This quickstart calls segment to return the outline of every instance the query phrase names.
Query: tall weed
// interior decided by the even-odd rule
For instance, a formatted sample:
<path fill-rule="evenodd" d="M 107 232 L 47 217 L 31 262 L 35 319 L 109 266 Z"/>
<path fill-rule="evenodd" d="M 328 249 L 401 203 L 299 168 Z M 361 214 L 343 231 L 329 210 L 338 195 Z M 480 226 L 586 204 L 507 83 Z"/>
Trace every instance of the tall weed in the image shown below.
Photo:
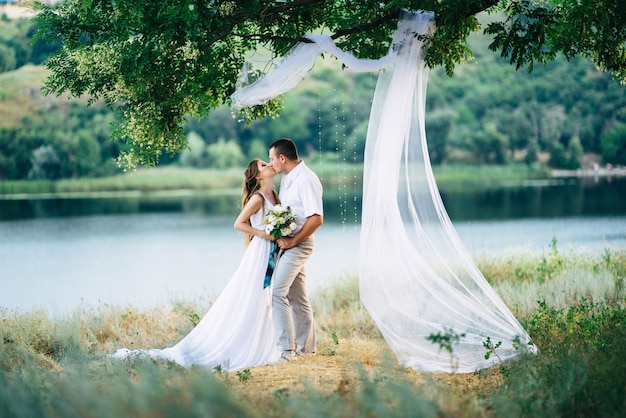
<path fill-rule="evenodd" d="M 477 263 L 480 269 L 499 295 L 518 317 L 525 317 L 532 314 L 536 309 L 536 303 L 540 299 L 555 307 L 564 308 L 575 304 L 582 299 L 586 299 L 598 302 L 622 303 L 626 295 L 624 283 L 626 275 L 626 251 L 606 248 L 600 255 L 574 252 L 560 253 L 556 248 L 556 241 L 552 240 L 552 250 L 548 254 L 540 255 L 528 253 L 521 253 L 502 259 L 479 259 Z"/>

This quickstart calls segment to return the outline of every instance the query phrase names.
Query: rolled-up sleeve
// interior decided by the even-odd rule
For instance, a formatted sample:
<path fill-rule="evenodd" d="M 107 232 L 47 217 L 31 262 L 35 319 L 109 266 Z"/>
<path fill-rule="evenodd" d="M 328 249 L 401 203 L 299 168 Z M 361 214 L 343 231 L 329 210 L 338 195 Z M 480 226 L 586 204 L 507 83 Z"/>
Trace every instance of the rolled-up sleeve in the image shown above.
<path fill-rule="evenodd" d="M 314 215 L 318 215 L 323 216 L 323 211 L 322 188 L 321 184 L 317 178 L 309 178 L 308 181 L 301 183 L 300 191 L 300 195 L 302 203 L 304 216 L 307 218 Z"/>
<path fill-rule="evenodd" d="M 323 216 L 323 199 L 322 201 L 323 188 L 318 176 L 302 162 L 291 172 L 282 178 L 279 196 L 282 204 L 291 208 L 296 218 L 297 227 L 296 232 L 300 230 L 308 217 L 315 215 Z"/>

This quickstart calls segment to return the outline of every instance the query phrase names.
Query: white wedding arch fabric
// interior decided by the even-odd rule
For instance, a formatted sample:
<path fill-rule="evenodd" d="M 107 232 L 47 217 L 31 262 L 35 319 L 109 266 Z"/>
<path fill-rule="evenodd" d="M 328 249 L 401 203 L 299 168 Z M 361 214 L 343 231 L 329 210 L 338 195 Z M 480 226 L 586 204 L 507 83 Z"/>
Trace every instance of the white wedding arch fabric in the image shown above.
<path fill-rule="evenodd" d="M 514 357 L 522 352 L 537 352 L 528 334 L 488 283 L 473 261 L 456 232 L 442 202 L 429 160 L 425 130 L 425 104 L 428 70 L 423 61 L 422 42 L 419 35 L 436 30 L 433 12 L 402 12 L 388 55 L 378 60 L 361 60 L 339 49 L 329 36 L 309 35 L 310 43 L 301 43 L 294 47 L 273 70 L 255 82 L 239 89 L 232 95 L 233 107 L 238 108 L 260 104 L 294 87 L 312 67 L 317 57 L 323 52 L 331 53 L 353 71 L 381 71 L 374 94 L 365 147 L 362 219 L 359 258 L 360 298 L 402 365 L 424 371 L 471 372 Z"/>

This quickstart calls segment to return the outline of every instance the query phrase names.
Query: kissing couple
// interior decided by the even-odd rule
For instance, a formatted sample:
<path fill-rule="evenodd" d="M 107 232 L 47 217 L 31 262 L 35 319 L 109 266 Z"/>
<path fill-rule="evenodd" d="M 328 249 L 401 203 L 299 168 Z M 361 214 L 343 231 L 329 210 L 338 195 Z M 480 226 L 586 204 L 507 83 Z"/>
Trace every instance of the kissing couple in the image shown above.
<path fill-rule="evenodd" d="M 301 355 L 315 353 L 316 347 L 314 318 L 306 287 L 306 275 L 305 266 L 314 249 L 314 233 L 323 223 L 322 185 L 317 175 L 299 159 L 297 148 L 292 139 L 282 138 L 272 143 L 269 148 L 269 164 L 257 158 L 252 160 L 245 169 L 242 196 L 242 208 L 233 227 L 245 234 L 247 246 L 239 266 L 222 292 L 199 323 L 174 346 L 163 349 L 148 349 L 130 350 L 122 347 L 111 358 L 126 358 L 136 356 L 148 356 L 174 362 L 184 367 L 220 368 L 225 371 L 239 370 L 244 368 L 295 360 Z M 266 213 L 279 205 L 290 208 L 295 218 L 296 227 L 292 235 L 278 238 L 266 232 Z M 282 174 L 278 194 L 274 187 L 275 174 Z M 274 258 L 276 245 L 280 255 Z M 267 286 L 266 275 L 271 279 Z"/>

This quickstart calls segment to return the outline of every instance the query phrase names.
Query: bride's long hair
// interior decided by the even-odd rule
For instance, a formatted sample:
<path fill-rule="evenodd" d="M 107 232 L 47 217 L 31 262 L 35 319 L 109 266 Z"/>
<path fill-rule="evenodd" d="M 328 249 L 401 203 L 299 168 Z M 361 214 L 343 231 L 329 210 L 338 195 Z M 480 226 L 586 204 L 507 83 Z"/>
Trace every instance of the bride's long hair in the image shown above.
<path fill-rule="evenodd" d="M 260 191 L 260 184 L 257 178 L 260 174 L 259 169 L 259 164 L 260 159 L 254 158 L 247 166 L 244 172 L 244 177 L 242 191 L 242 202 L 241 207 L 243 208 L 248 202 L 253 194 Z M 244 241 L 247 246 L 251 242 L 252 236 L 248 234 L 244 234 Z M 276 192 L 274 189 L 272 192 L 276 201 L 278 201 L 278 197 Z M 247 223 L 250 223 L 249 219 Z"/>
<path fill-rule="evenodd" d="M 241 208 L 245 207 L 252 195 L 260 189 L 260 185 L 257 179 L 259 172 L 258 164 L 260 160 L 258 158 L 254 158 L 247 166 L 244 172 L 244 176 L 242 192 L 242 201 Z"/>

